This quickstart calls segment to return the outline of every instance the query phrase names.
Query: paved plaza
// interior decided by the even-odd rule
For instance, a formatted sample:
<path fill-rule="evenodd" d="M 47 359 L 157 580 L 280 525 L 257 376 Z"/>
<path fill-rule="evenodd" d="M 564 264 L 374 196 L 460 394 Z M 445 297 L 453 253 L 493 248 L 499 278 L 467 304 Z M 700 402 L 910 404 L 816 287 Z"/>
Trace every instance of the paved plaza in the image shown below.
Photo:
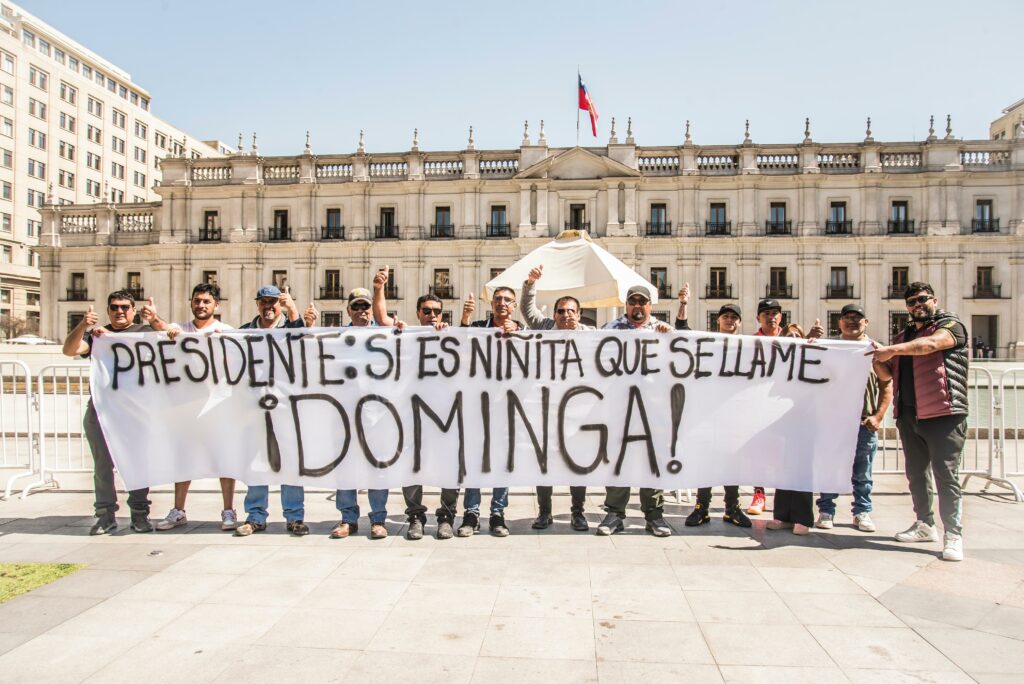
<path fill-rule="evenodd" d="M 1024 506 L 972 480 L 965 498 L 965 562 L 939 561 L 940 544 L 899 545 L 890 538 L 914 520 L 902 476 L 886 475 L 876 479 L 875 535 L 851 528 L 847 497 L 841 498 L 837 528 L 803 537 L 765 530 L 766 514 L 747 531 L 720 522 L 721 494 L 716 494 L 713 523 L 695 530 L 682 526 L 690 506 L 669 501 L 665 513 L 676 534 L 664 540 L 646 534 L 634 499 L 627 533 L 608 538 L 570 531 L 567 492 L 555 498 L 556 526 L 542 533 L 530 530 L 537 500 L 526 489 L 513 489 L 508 511 L 511 537 L 406 541 L 401 493 L 391 492 L 388 540 L 370 541 L 362 520 L 359 538 L 327 539 L 337 514 L 327 492 L 307 492 L 306 507 L 313 534 L 299 539 L 286 535 L 274 493 L 269 532 L 240 539 L 219 530 L 219 492 L 196 492 L 189 500 L 190 524 L 174 531 L 141 535 L 128 532 L 127 510 L 116 535 L 89 538 L 91 493 L 48 492 L 0 503 L 0 561 L 85 562 L 87 568 L 0 606 L 0 682 L 129 682 L 527 682 L 1019 682 L 1024 681 Z M 155 518 L 170 508 L 171 493 L 165 489 L 153 495 Z M 591 492 L 587 516 L 595 528 L 603 492 Z"/>

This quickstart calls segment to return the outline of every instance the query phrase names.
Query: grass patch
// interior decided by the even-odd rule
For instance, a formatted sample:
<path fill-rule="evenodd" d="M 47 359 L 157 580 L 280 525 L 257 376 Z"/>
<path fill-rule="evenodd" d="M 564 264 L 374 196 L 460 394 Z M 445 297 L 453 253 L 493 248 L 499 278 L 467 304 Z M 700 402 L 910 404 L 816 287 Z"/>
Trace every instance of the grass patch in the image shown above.
<path fill-rule="evenodd" d="M 81 564 L 57 563 L 0 563 L 0 604 L 20 595 L 68 575 L 85 566 Z"/>

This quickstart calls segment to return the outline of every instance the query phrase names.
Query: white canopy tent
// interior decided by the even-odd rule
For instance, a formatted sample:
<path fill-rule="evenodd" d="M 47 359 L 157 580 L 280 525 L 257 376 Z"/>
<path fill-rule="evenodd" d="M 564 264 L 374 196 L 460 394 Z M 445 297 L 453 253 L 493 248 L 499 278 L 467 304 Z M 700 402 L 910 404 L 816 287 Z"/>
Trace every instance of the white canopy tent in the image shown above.
<path fill-rule="evenodd" d="M 509 287 L 519 292 L 531 269 L 543 264 L 543 275 L 536 285 L 538 302 L 550 302 L 561 296 L 572 296 L 579 300 L 582 307 L 617 307 L 623 305 L 630 287 L 641 285 L 648 289 L 653 303 L 658 301 L 657 288 L 620 260 L 592 241 L 586 232 L 570 230 L 563 232 L 554 240 L 530 252 L 485 285 L 482 298 L 489 301 L 497 287 Z"/>

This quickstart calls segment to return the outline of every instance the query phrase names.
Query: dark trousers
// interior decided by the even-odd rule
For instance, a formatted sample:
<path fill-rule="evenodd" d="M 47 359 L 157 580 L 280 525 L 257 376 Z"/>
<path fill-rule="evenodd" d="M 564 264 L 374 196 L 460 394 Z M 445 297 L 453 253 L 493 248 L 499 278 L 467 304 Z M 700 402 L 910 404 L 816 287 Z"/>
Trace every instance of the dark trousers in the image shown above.
<path fill-rule="evenodd" d="M 552 512 L 552 503 L 553 487 L 547 486 L 537 486 L 536 490 L 538 501 L 538 507 L 540 515 L 550 515 Z M 586 486 L 570 486 L 571 500 L 571 514 L 583 514 L 586 496 Z"/>
<path fill-rule="evenodd" d="M 663 490 L 650 488 L 640 488 L 639 493 L 641 508 L 646 520 L 652 521 L 663 517 L 663 511 L 664 499 Z M 630 487 L 606 487 L 606 497 L 604 507 L 606 512 L 615 514 L 621 518 L 625 518 L 627 505 L 630 497 Z"/>
<path fill-rule="evenodd" d="M 408 520 L 418 519 L 425 524 L 427 508 L 423 503 L 423 487 L 418 484 L 401 488 L 406 504 L 406 513 Z M 438 522 L 446 521 L 450 523 L 454 522 L 456 512 L 459 489 L 441 489 L 440 507 L 436 511 Z"/>
<path fill-rule="evenodd" d="M 724 487 L 725 491 L 724 503 L 727 510 L 739 506 L 739 485 L 727 485 Z M 705 509 L 709 508 L 712 496 L 712 487 L 706 487 L 704 488 L 699 488 L 697 494 L 697 500 Z"/>
<path fill-rule="evenodd" d="M 114 473 L 114 465 L 91 399 L 88 403 L 83 422 L 84 431 L 92 453 L 94 464 L 94 475 L 95 511 L 97 518 L 107 513 L 113 515 L 118 509 L 117 496 Z M 151 503 L 148 499 L 149 488 L 131 490 L 128 495 L 128 504 L 131 512 L 148 515 Z"/>
<path fill-rule="evenodd" d="M 919 420 L 909 411 L 901 411 L 897 421 L 905 457 L 905 471 L 917 519 L 930 525 L 934 525 L 933 497 L 937 489 L 939 504 L 939 510 L 945 532 L 961 534 L 961 486 L 959 480 L 959 463 L 967 433 L 967 416 L 947 416 Z"/>
<path fill-rule="evenodd" d="M 774 519 L 785 522 L 804 525 L 808 527 L 812 526 L 814 522 L 814 497 L 812 492 L 776 489 L 773 507 L 773 515 Z"/>

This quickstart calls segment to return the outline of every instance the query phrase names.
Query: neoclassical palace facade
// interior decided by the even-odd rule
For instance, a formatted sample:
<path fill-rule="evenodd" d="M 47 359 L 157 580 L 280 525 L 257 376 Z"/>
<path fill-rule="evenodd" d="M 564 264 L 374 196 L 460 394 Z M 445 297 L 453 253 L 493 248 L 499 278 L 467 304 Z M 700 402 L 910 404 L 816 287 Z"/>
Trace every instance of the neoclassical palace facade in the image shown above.
<path fill-rule="evenodd" d="M 221 317 L 234 325 L 255 316 L 253 294 L 263 282 L 287 283 L 301 308 L 314 301 L 326 325 L 347 324 L 344 299 L 351 288 L 369 286 L 374 270 L 389 265 L 388 303 L 403 319 L 414 320 L 415 297 L 431 289 L 454 311 L 468 292 L 481 293 L 483 284 L 515 260 L 568 228 L 582 230 L 657 286 L 663 299 L 654 306 L 659 315 L 673 316 L 676 290 L 686 281 L 691 285 L 690 321 L 694 328 L 714 327 L 714 316 L 722 302 L 738 302 L 745 312 L 744 330 L 753 332 L 756 301 L 768 295 L 780 300 L 788 318 L 808 326 L 816 317 L 833 330 L 837 313 L 847 302 L 862 302 L 871 321 L 869 331 L 883 341 L 906 320 L 901 290 L 909 281 L 926 280 L 934 284 L 943 307 L 960 313 L 978 344 L 991 345 L 999 357 L 1024 355 L 1024 139 L 957 140 L 947 126 L 946 135 L 932 133 L 924 143 L 886 143 L 871 138 L 844 144 L 816 144 L 808 131 L 799 144 L 758 144 L 747 138 L 739 145 L 696 145 L 687 134 L 683 144 L 659 147 L 636 146 L 632 132 L 601 147 L 549 147 L 542 131 L 535 141 L 526 131 L 518 150 L 477 150 L 470 139 L 465 150 L 448 152 L 411 151 L 389 154 L 366 153 L 361 139 L 355 154 L 318 155 L 309 146 L 298 156 L 264 157 L 242 152 L 214 159 L 164 158 L 158 203 L 45 206 L 41 251 L 44 336 L 61 339 L 91 303 L 102 310 L 108 291 L 128 287 L 140 298 L 153 296 L 162 314 L 176 320 L 189 319 L 188 297 L 194 283 L 216 280 L 224 294 Z M 616 315 L 614 309 L 586 312 L 599 324 Z"/>

